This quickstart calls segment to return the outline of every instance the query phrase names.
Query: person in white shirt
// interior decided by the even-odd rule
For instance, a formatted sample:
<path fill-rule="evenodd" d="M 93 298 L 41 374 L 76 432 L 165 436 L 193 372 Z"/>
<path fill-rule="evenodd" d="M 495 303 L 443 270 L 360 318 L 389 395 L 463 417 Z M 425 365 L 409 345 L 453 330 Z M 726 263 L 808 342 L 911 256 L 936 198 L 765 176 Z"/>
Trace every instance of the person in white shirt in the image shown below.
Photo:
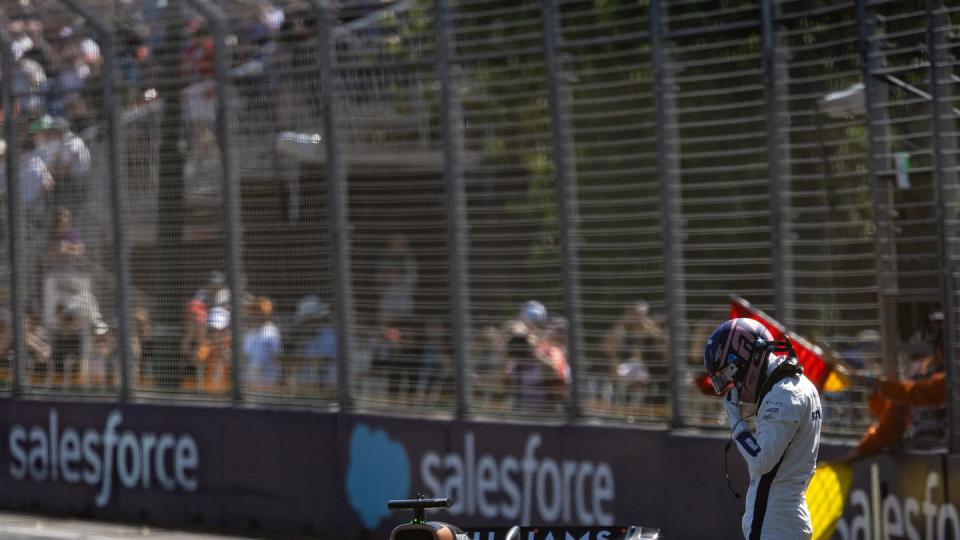
<path fill-rule="evenodd" d="M 69 208 L 76 219 L 82 218 L 83 208 L 86 202 L 91 164 L 91 156 L 85 141 L 70 130 L 69 122 L 61 117 L 51 117 L 46 115 L 31 124 L 30 128 L 33 134 L 36 147 L 36 153 L 43 161 L 53 178 L 53 206 Z"/>

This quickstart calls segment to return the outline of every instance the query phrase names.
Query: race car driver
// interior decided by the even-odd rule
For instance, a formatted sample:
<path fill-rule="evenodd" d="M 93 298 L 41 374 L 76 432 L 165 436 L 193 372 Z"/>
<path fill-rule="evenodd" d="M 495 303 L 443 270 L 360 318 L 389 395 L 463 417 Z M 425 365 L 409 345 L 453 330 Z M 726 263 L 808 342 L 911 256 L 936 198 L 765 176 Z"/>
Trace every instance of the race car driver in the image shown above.
<path fill-rule="evenodd" d="M 742 523 L 743 536 L 748 540 L 787 540 L 812 538 L 813 529 L 805 498 L 806 489 L 815 469 L 820 438 L 821 410 L 819 395 L 814 385 L 804 376 L 789 342 L 775 342 L 767 329 L 757 321 L 738 317 L 721 324 L 707 341 L 704 356 L 705 366 L 717 395 L 723 395 L 729 424 L 732 430 L 731 439 L 747 463 L 750 481 Z M 748 421 L 752 417 L 757 428 L 752 431 Z"/>

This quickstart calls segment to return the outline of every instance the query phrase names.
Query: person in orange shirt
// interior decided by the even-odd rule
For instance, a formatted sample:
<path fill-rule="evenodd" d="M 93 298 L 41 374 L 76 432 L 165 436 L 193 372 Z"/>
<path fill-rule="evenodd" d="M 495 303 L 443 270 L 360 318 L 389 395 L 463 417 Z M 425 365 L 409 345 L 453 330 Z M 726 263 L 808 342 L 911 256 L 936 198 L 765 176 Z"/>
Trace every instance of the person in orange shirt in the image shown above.
<path fill-rule="evenodd" d="M 868 430 L 848 457 L 849 461 L 878 453 L 896 444 L 908 433 L 915 440 L 939 443 L 943 442 L 946 430 L 946 415 L 947 385 L 944 361 L 943 336 L 943 312 L 933 312 L 929 317 L 930 324 L 928 338 L 933 350 L 931 354 L 918 359 L 914 362 L 910 378 L 905 380 L 882 379 L 866 376 L 852 376 L 855 380 L 872 387 L 873 393 L 869 401 L 870 412 L 878 419 Z"/>
<path fill-rule="evenodd" d="M 230 312 L 223 307 L 214 307 L 209 311 L 207 337 L 198 348 L 196 354 L 196 364 L 200 389 L 205 392 L 219 394 L 228 392 L 231 384 L 230 375 L 231 338 L 229 325 L 230 319 Z"/>

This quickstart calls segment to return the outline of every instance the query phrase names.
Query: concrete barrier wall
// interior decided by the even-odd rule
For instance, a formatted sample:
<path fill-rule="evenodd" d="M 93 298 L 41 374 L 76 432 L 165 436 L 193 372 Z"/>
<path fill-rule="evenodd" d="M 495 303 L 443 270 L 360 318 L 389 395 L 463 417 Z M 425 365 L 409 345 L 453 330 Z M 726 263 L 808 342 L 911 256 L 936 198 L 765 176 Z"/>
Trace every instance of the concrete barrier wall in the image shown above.
<path fill-rule="evenodd" d="M 728 491 L 723 476 L 725 435 L 592 425 L 545 425 L 407 418 L 311 411 L 202 406 L 58 401 L 0 400 L 0 507 L 171 526 L 205 527 L 246 532 L 266 531 L 350 538 L 385 538 L 390 528 L 409 516 L 386 511 L 386 499 L 422 495 L 452 497 L 457 505 L 435 516 L 470 529 L 519 523 L 561 526 L 633 524 L 662 528 L 666 539 L 737 538 L 743 502 Z M 948 493 L 957 497 L 960 462 L 944 455 L 887 455 L 857 465 L 855 483 L 837 537 L 871 539 L 877 526 L 896 538 L 949 538 L 960 522 Z M 748 483 L 739 454 L 732 448 L 727 457 L 734 488 L 744 494 Z M 820 456 L 834 458 L 846 449 L 825 443 Z"/>

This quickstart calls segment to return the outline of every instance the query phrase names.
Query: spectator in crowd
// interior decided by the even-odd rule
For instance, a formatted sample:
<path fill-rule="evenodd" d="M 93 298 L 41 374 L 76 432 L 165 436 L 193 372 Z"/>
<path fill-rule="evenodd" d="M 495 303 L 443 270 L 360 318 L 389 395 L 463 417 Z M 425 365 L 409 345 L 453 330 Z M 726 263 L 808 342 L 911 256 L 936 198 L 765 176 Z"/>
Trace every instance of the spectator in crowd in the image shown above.
<path fill-rule="evenodd" d="M 871 411 L 877 418 L 876 423 L 870 427 L 847 459 L 855 459 L 874 454 L 897 444 L 906 436 L 919 443 L 926 444 L 942 445 L 946 434 L 946 414 L 947 386 L 944 359 L 943 324 L 943 313 L 939 311 L 929 314 L 926 338 L 930 346 L 930 353 L 913 359 L 909 377 L 904 380 L 878 378 L 868 374 L 851 375 L 851 380 L 874 389 L 869 401 Z"/>
<path fill-rule="evenodd" d="M 57 52 L 55 48 L 48 40 L 48 33 L 43 21 L 37 18 L 29 18 L 15 21 L 11 24 L 11 28 L 16 28 L 15 32 L 23 37 L 29 39 L 30 45 L 25 51 L 24 55 L 36 62 L 48 73 L 55 68 L 54 64 L 57 57 Z"/>
<path fill-rule="evenodd" d="M 539 359 L 548 366 L 547 389 L 550 399 L 555 402 L 563 401 L 569 397 L 570 385 L 572 376 L 567 359 L 567 337 L 569 328 L 568 321 L 562 317 L 556 317 L 551 319 L 546 326 L 542 335 L 536 343 L 536 353 Z"/>
<path fill-rule="evenodd" d="M 290 336 L 292 343 L 290 348 L 294 352 L 291 356 L 291 385 L 297 391 L 302 388 L 315 389 L 331 389 L 336 387 L 337 366 L 336 362 L 337 352 L 336 332 L 331 317 L 330 307 L 315 295 L 307 295 L 299 302 L 293 331 Z"/>
<path fill-rule="evenodd" d="M 53 177 L 41 158 L 33 152 L 33 140 L 26 137 L 20 137 L 21 153 L 19 157 L 18 176 L 20 190 L 19 195 L 23 227 L 24 241 L 21 245 L 23 267 L 26 271 L 25 286 L 31 298 L 40 290 L 41 282 L 39 278 L 41 271 L 39 267 L 47 235 L 46 231 L 49 225 L 48 204 L 48 195 L 54 187 Z M 6 197 L 8 186 L 6 172 L 6 164 L 7 146 L 5 141 L 0 140 L 0 190 Z"/>
<path fill-rule="evenodd" d="M 56 213 L 46 251 L 44 262 L 44 280 L 43 295 L 45 324 L 49 327 L 55 326 L 56 318 L 56 306 L 61 305 L 72 305 L 79 306 L 77 315 L 81 318 L 81 324 L 89 328 L 93 323 L 101 320 L 100 314 L 96 299 L 93 294 L 91 280 L 83 267 L 85 246 L 79 234 L 73 226 L 72 214 L 67 208 L 59 208 Z"/>
<path fill-rule="evenodd" d="M 34 46 L 33 40 L 26 34 L 26 25 L 21 21 L 14 21 L 10 26 L 11 37 L 13 41 L 12 46 L 15 62 L 13 78 L 13 91 L 16 98 L 15 109 L 23 114 L 38 116 L 45 111 L 46 102 L 43 91 L 47 83 L 47 74 L 42 65 L 27 54 Z"/>
<path fill-rule="evenodd" d="M 53 371 L 53 386 L 77 386 L 81 381 L 82 335 L 82 326 L 81 307 L 76 304 L 67 305 L 59 304 L 55 312 L 57 321 L 54 325 L 51 353 L 51 360 Z"/>
<path fill-rule="evenodd" d="M 230 292 L 227 287 L 225 275 L 219 271 L 213 271 L 208 274 L 203 285 L 195 293 L 188 304 L 188 311 L 202 307 L 204 311 L 208 311 L 214 307 L 221 307 L 230 310 Z"/>
<path fill-rule="evenodd" d="M 648 303 L 641 299 L 626 306 L 623 313 L 603 339 L 603 352 L 610 366 L 614 367 L 618 387 L 621 391 L 617 393 L 617 400 L 631 402 L 637 397 L 646 398 L 651 389 L 650 385 L 665 367 L 666 351 L 666 335 L 658 322 L 652 317 Z"/>
<path fill-rule="evenodd" d="M 569 383 L 570 374 L 566 362 L 566 320 L 561 317 L 550 318 L 547 308 L 538 300 L 530 300 L 521 305 L 516 319 L 508 321 L 502 329 L 503 366 L 508 386 L 513 388 L 514 399 L 534 403 L 542 409 L 548 409 L 555 406 L 559 399 L 566 395 L 566 387 Z M 525 341 L 527 347 L 520 347 L 520 339 Z"/>
<path fill-rule="evenodd" d="M 372 369 L 375 353 L 380 341 L 381 332 L 374 324 L 360 324 L 354 326 L 355 336 L 354 348 L 351 352 L 351 367 L 352 373 L 360 384 L 365 388 L 374 380 L 376 375 Z"/>
<path fill-rule="evenodd" d="M 245 15 L 240 32 L 240 38 L 236 53 L 238 64 L 250 61 L 262 61 L 273 52 L 275 38 L 284 21 L 284 11 L 274 7 L 264 1 L 257 1 L 251 5 Z"/>
<path fill-rule="evenodd" d="M 416 322 L 412 320 L 405 320 L 396 325 L 380 327 L 380 334 L 374 343 L 371 369 L 373 377 L 380 390 L 393 399 L 401 399 L 401 389 L 410 384 L 420 373 L 418 364 L 422 362 L 419 353 L 413 350 L 417 346 L 416 333 Z"/>
<path fill-rule="evenodd" d="M 545 306 L 540 302 L 536 300 L 529 300 L 522 305 L 519 311 L 517 320 L 507 324 L 516 330 L 534 338 L 540 334 L 549 321 L 549 314 Z"/>
<path fill-rule="evenodd" d="M 21 155 L 19 156 L 18 175 L 20 190 L 20 200 L 22 211 L 28 224 L 47 219 L 46 206 L 47 195 L 54 189 L 54 178 L 41 157 L 34 152 L 34 142 L 25 138 L 21 142 Z M 6 141 L 0 139 L 0 187 L 5 195 L 8 189 L 5 163 L 7 152 L 7 146 Z"/>
<path fill-rule="evenodd" d="M 84 97 L 85 92 L 99 73 L 101 60 L 99 48 L 93 40 L 77 36 L 71 27 L 64 27 L 59 34 L 61 41 L 61 54 L 59 60 L 58 71 L 54 77 L 49 110 L 55 114 L 68 115 L 81 123 L 88 124 L 92 119 L 93 113 Z"/>
<path fill-rule="evenodd" d="M 45 115 L 31 124 L 30 129 L 34 138 L 36 153 L 43 161 L 53 178 L 53 204 L 57 207 L 69 209 L 74 217 L 78 216 L 86 200 L 86 193 L 91 165 L 90 153 L 84 141 L 70 130 L 69 122 L 64 118 Z"/>
<path fill-rule="evenodd" d="M 94 324 L 94 336 L 92 349 L 89 362 L 89 373 L 86 379 L 88 386 L 98 389 L 105 389 L 118 383 L 118 372 L 116 343 L 112 331 L 106 323 L 101 321 Z"/>
<path fill-rule="evenodd" d="M 505 349 L 505 370 L 509 383 L 513 390 L 513 407 L 521 412 L 538 411 L 543 410 L 548 403 L 546 387 L 547 371 L 548 366 L 538 358 L 527 334 L 520 332 L 515 332 L 507 338 Z"/>
<path fill-rule="evenodd" d="M 215 394 L 224 394 L 231 388 L 230 377 L 231 335 L 229 326 L 230 320 L 230 312 L 224 307 L 213 307 L 208 314 L 206 337 L 196 351 L 195 359 L 197 386 L 204 392 Z M 186 383 L 188 390 L 195 385 L 188 381 Z"/>
<path fill-rule="evenodd" d="M 207 334 L 209 313 L 205 302 L 195 296 L 188 303 L 184 316 L 184 328 L 180 346 L 183 357 L 192 360 L 188 364 L 188 371 L 195 367 L 194 361 L 198 358 L 199 350 L 207 343 Z M 194 370 L 192 373 L 186 373 L 187 381 L 199 387 L 200 374 Z M 167 378 L 163 377 L 163 381 L 155 381 L 159 383 L 166 383 Z"/>
<path fill-rule="evenodd" d="M 248 322 L 249 326 L 243 341 L 243 352 L 247 362 L 247 367 L 245 371 L 245 384 L 249 389 L 268 390 L 274 389 L 279 385 L 280 369 L 280 355 L 282 351 L 282 342 L 280 333 L 275 324 L 271 321 L 272 309 L 272 303 L 268 298 L 260 296 L 254 299 L 251 308 L 248 313 Z"/>
<path fill-rule="evenodd" d="M 835 368 L 845 374 L 853 370 L 858 371 L 860 375 L 876 378 L 882 377 L 884 372 L 881 355 L 880 333 L 872 329 L 865 329 L 857 334 L 855 341 L 838 355 L 840 362 Z M 854 385 L 837 392 L 824 392 L 821 396 L 823 414 L 830 419 L 832 425 L 849 427 L 860 424 L 864 421 L 870 421 L 869 414 L 862 411 L 862 404 L 870 399 L 872 389 Z M 924 349 L 924 355 L 930 351 Z"/>
<path fill-rule="evenodd" d="M 843 353 L 842 359 L 846 365 L 854 369 L 863 370 L 869 370 L 872 374 L 883 366 L 879 366 L 881 337 L 878 331 L 871 329 L 866 329 L 857 334 L 856 340 L 852 346 Z"/>
<path fill-rule="evenodd" d="M 447 331 L 443 323 L 435 319 L 429 319 L 424 326 L 422 352 L 422 368 L 418 382 L 418 392 L 423 398 L 435 403 L 452 382 L 452 371 L 453 365 Z"/>
<path fill-rule="evenodd" d="M 133 374 L 132 378 L 141 387 L 150 388 L 154 386 L 158 377 L 158 353 L 153 331 L 152 318 L 149 311 L 143 305 L 133 308 L 131 315 L 132 329 L 132 339 L 131 346 L 133 357 Z"/>
<path fill-rule="evenodd" d="M 502 390 L 506 385 L 504 368 L 505 348 L 504 335 L 496 325 L 486 325 L 476 334 L 472 349 L 471 361 L 472 370 L 470 374 L 475 397 L 481 403 L 488 403 L 503 397 Z"/>
<path fill-rule="evenodd" d="M 121 78 L 125 85 L 129 101 L 139 95 L 143 78 L 143 64 L 150 59 L 150 49 L 146 41 L 149 30 L 145 25 L 131 21 L 118 27 L 117 32 L 118 53 L 117 68 Z"/>
<path fill-rule="evenodd" d="M 189 37 L 185 47 L 181 65 L 184 75 L 192 81 L 212 77 L 214 73 L 214 61 L 215 43 L 205 21 L 201 16 L 196 15 L 187 22 L 187 29 Z"/>
<path fill-rule="evenodd" d="M 381 288 L 381 293 L 378 305 L 378 322 L 381 327 L 390 327 L 413 315 L 415 306 L 414 297 L 418 276 L 417 261 L 405 236 L 397 234 L 390 237 L 378 264 L 378 282 Z"/>
<path fill-rule="evenodd" d="M 224 275 L 218 271 L 212 271 L 208 275 L 203 285 L 194 294 L 186 306 L 184 326 L 184 331 L 181 341 L 181 352 L 185 358 L 195 359 L 200 347 L 206 343 L 209 318 L 210 311 L 217 306 L 229 312 L 229 291 L 226 287 L 226 281 Z"/>
<path fill-rule="evenodd" d="M 49 386 L 51 382 L 52 371 L 50 363 L 51 359 L 51 347 L 46 328 L 42 325 L 38 312 L 34 309 L 28 309 L 25 314 L 25 328 L 24 337 L 27 353 L 28 371 L 31 383 L 35 385 Z"/>

